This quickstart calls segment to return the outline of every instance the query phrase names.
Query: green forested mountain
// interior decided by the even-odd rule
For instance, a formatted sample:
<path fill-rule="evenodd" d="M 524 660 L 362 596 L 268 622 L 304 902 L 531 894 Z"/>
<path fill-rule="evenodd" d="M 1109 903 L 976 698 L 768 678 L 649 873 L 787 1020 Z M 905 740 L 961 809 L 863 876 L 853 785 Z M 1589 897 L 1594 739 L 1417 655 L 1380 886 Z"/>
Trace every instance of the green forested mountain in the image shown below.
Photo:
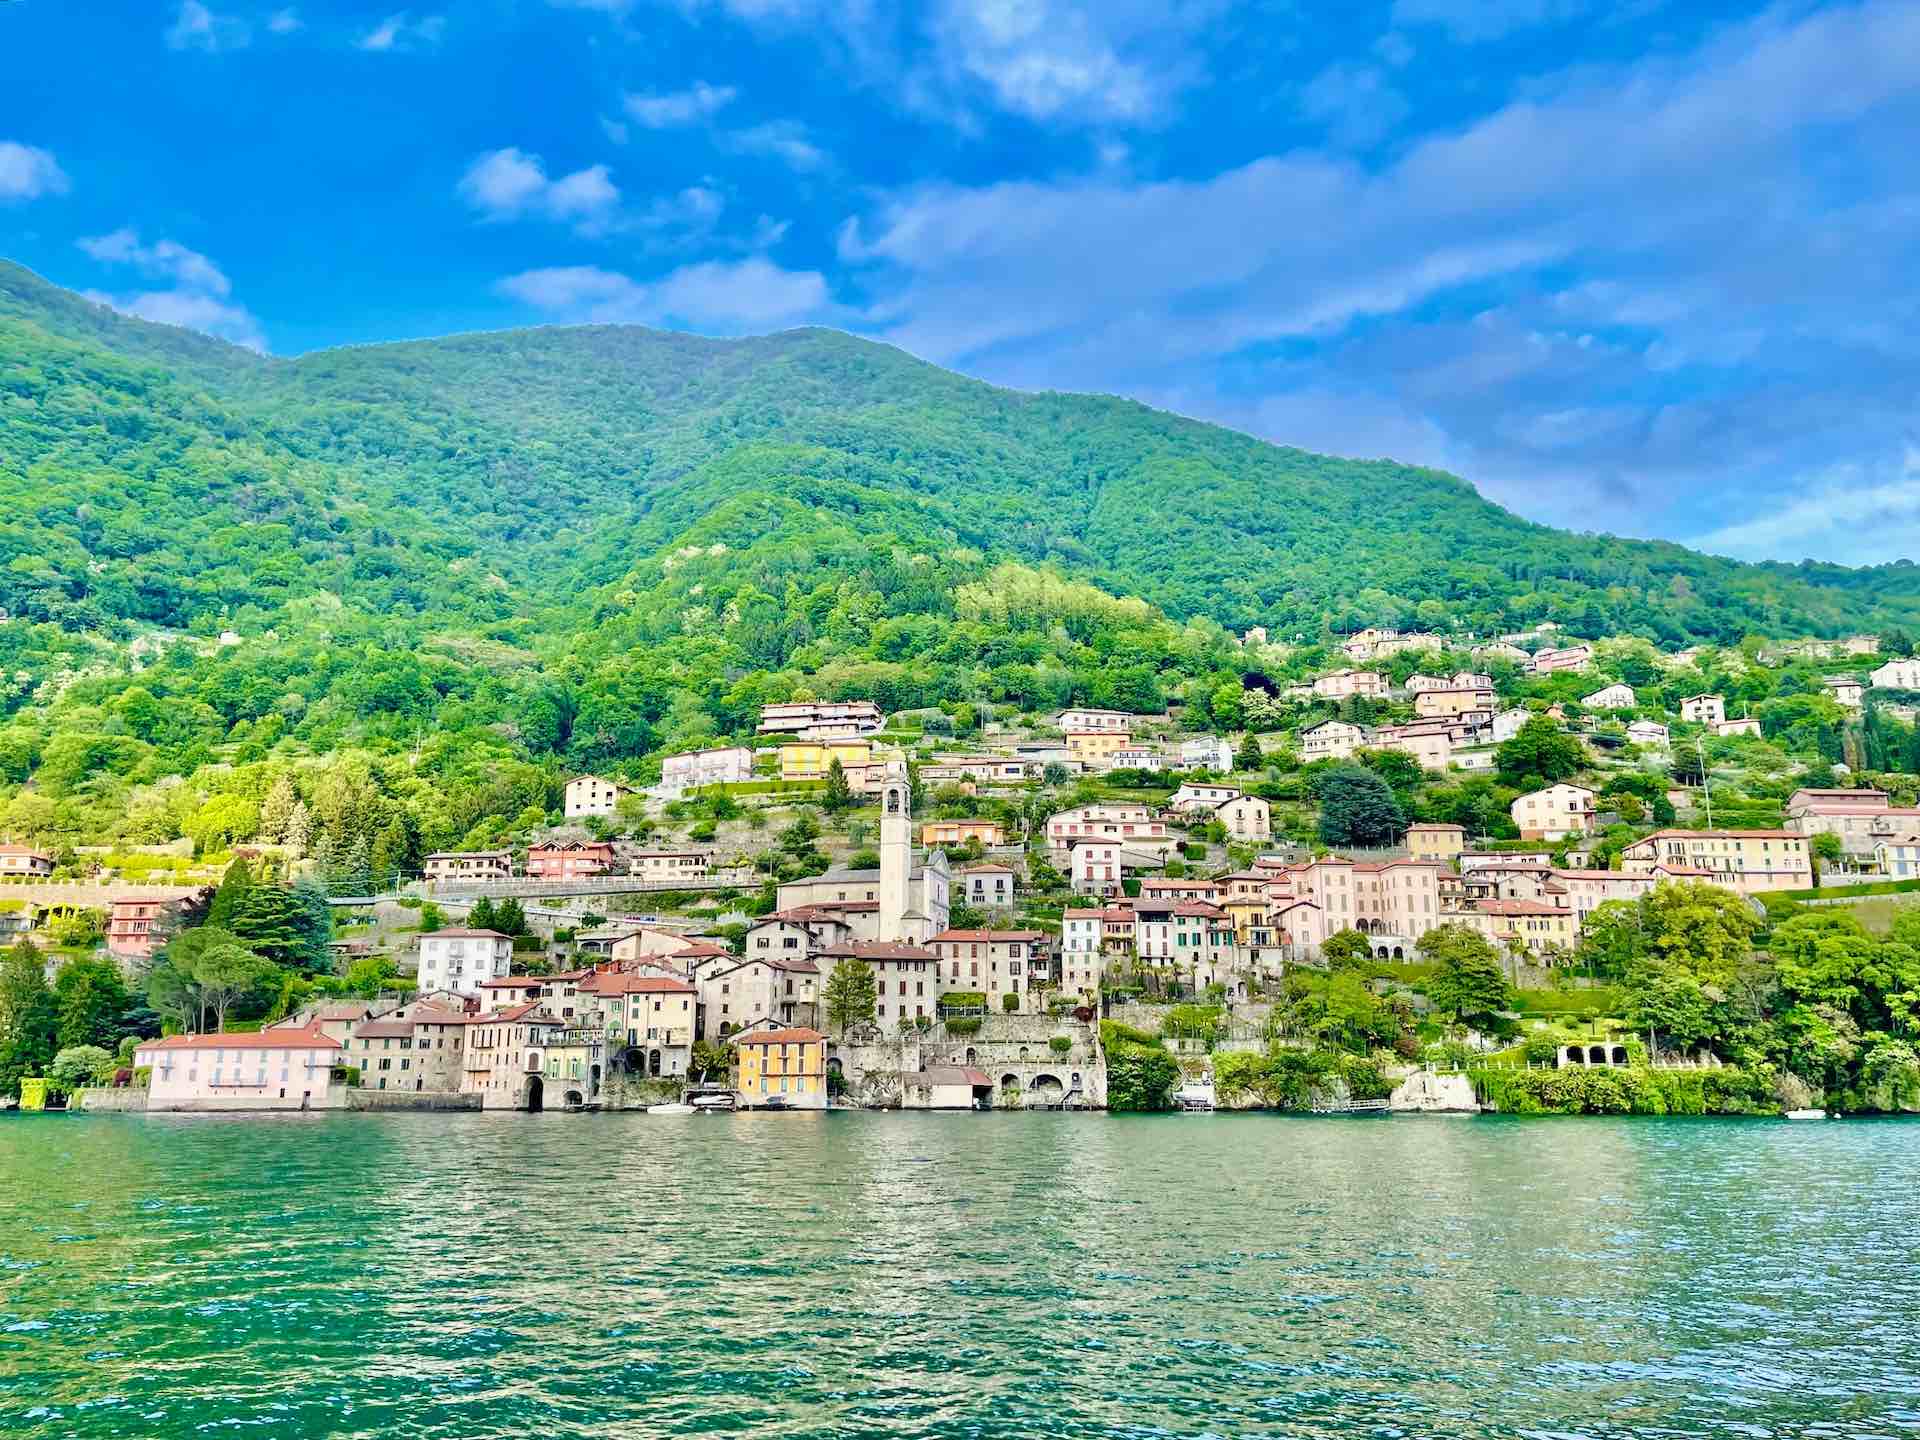
<path fill-rule="evenodd" d="M 1312 659 L 1332 634 L 1364 624 L 1417 624 L 1486 633 L 1553 618 L 1579 634 L 1639 633 L 1665 643 L 1920 625 L 1920 574 L 1911 567 L 1744 566 L 1663 544 L 1571 535 L 1518 520 L 1454 477 L 1416 467 L 1313 456 L 1111 398 L 1003 391 L 840 333 L 812 329 L 728 342 L 621 326 L 526 330 L 272 358 L 114 314 L 0 262 L 0 737 L 5 829 L 93 829 L 162 777 L 361 747 L 435 767 L 451 839 L 570 766 L 637 767 L 649 753 L 744 729 L 760 701 L 801 692 L 870 694 L 892 707 L 978 701 L 1147 705 L 1237 689 L 1245 659 L 1226 634 L 1259 623 Z M 500 783 L 512 794 L 452 799 Z"/>

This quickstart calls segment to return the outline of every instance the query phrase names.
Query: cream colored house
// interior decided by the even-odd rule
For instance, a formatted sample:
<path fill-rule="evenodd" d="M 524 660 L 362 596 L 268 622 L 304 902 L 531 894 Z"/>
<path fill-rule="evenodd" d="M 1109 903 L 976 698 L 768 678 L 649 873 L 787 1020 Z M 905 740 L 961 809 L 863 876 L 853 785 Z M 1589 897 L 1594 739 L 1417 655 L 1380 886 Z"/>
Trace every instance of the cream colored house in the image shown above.
<path fill-rule="evenodd" d="M 608 816 L 614 814 L 621 797 L 634 792 L 632 787 L 621 782 L 592 775 L 582 775 L 568 782 L 564 790 L 564 813 L 567 819 L 578 819 L 590 816 Z"/>
<path fill-rule="evenodd" d="M 1510 814 L 1523 839 L 1556 841 L 1569 835 L 1585 833 L 1593 828 L 1596 796 L 1592 790 L 1576 785 L 1561 783 L 1522 795 L 1511 804 Z"/>
<path fill-rule="evenodd" d="M 1349 758 L 1359 749 L 1367 745 L 1368 733 L 1364 727 L 1339 720 L 1327 720 L 1307 728 L 1300 733 L 1301 756 L 1304 762 L 1326 759 L 1343 760 Z"/>
<path fill-rule="evenodd" d="M 1588 709 L 1631 709 L 1636 703 L 1635 693 L 1631 686 L 1616 682 L 1582 697 L 1581 704 Z"/>
<path fill-rule="evenodd" d="M 1491 688 L 1461 688 L 1450 686 L 1422 691 L 1414 697 L 1415 716 L 1421 718 L 1448 718 L 1474 711 L 1491 710 L 1495 702 L 1495 694 Z"/>
<path fill-rule="evenodd" d="M 1725 719 L 1724 698 L 1716 694 L 1700 694 L 1683 698 L 1679 704 L 1679 715 L 1683 722 L 1707 725 L 1717 724 Z"/>
<path fill-rule="evenodd" d="M 1656 832 L 1625 847 L 1621 853 L 1622 868 L 1631 873 L 1651 873 L 1658 869 L 1684 869 L 1707 872 L 1714 882 L 1743 894 L 1812 887 L 1811 841 L 1793 830 L 1725 830 L 1713 831 L 1670 829 Z"/>

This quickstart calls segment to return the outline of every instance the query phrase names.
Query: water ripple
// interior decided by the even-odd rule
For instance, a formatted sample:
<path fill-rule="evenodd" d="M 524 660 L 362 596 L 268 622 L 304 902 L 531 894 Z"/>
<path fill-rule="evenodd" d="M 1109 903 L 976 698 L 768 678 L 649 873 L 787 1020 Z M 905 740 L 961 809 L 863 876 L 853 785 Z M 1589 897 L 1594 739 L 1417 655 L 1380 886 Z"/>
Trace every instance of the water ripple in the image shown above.
<path fill-rule="evenodd" d="M 1229 1115 L 1200 1120 L 1087 1117 L 777 1116 L 650 1118 L 485 1116 L 0 1118 L 0 1433 L 46 1438 L 204 1434 L 472 1437 L 663 1435 L 1030 1437 L 1690 1437 L 1905 1437 L 1920 1435 L 1920 1233 L 1911 1197 L 1920 1126 L 1632 1121 L 1341 1124 Z"/>

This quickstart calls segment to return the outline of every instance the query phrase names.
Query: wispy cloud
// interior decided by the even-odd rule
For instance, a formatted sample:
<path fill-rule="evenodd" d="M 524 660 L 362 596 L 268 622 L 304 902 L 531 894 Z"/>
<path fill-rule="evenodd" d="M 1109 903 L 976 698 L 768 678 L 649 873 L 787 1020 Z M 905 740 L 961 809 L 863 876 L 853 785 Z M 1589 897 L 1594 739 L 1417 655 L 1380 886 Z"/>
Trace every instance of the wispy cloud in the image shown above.
<path fill-rule="evenodd" d="M 619 207 L 620 194 L 604 164 L 590 166 L 553 180 L 548 177 L 541 157 L 510 146 L 482 154 L 473 161 L 457 185 L 458 194 L 488 221 L 510 220 L 530 215 L 571 224 L 589 232 L 606 225 Z"/>
<path fill-rule="evenodd" d="M 1809 479 L 1805 494 L 1745 519 L 1710 531 L 1689 542 L 1703 549 L 1740 558 L 1841 559 L 1849 563 L 1881 563 L 1920 555 L 1920 447 L 1910 442 L 1896 459 L 1871 464 L 1843 463 Z"/>
<path fill-rule="evenodd" d="M 36 199 L 46 195 L 66 194 L 71 183 L 50 151 L 15 141 L 0 141 L 0 203 L 18 202 Z"/>
<path fill-rule="evenodd" d="M 272 13 L 267 22 L 267 27 L 270 32 L 281 35 L 294 33 L 305 27 L 295 8 L 286 8 Z"/>
<path fill-rule="evenodd" d="M 172 50 L 196 50 L 213 53 L 243 48 L 251 41 L 251 26 L 238 16 L 217 14 L 199 0 L 182 0 L 173 23 L 165 32 L 165 43 Z"/>
<path fill-rule="evenodd" d="M 88 299 L 146 320 L 198 330 L 259 351 L 265 351 L 265 336 L 254 316 L 231 298 L 232 284 L 224 272 L 206 255 L 167 239 L 144 245 L 135 229 L 128 226 L 110 233 L 78 240 L 78 247 L 94 260 L 108 266 L 128 266 L 142 274 L 169 283 L 169 288 L 116 294 L 95 290 L 83 292 Z"/>
<path fill-rule="evenodd" d="M 444 35 L 446 22 L 443 16 L 426 16 L 415 19 L 410 12 L 403 11 L 388 16 L 357 40 L 357 47 L 365 51 L 379 53 L 400 52 L 437 47 Z"/>
<path fill-rule="evenodd" d="M 806 127 L 794 121 L 774 121 L 725 134 L 719 140 L 720 147 L 734 154 L 775 158 L 796 171 L 812 171 L 822 167 L 829 161 L 826 152 L 812 140 Z"/>
<path fill-rule="evenodd" d="M 1468 43 L 1498 40 L 1517 31 L 1566 22 L 1592 10 L 1592 0 L 1396 0 L 1391 16 L 1395 26 L 1435 26 L 1450 32 L 1455 38 Z"/>
<path fill-rule="evenodd" d="M 655 280 L 642 282 L 621 273 L 595 267 L 555 267 L 525 271 L 499 281 L 497 291 L 560 320 L 600 323 L 676 324 L 707 332 L 728 334 L 762 330 L 830 316 L 833 309 L 824 276 L 816 271 L 788 271 L 757 255 L 734 262 L 708 261 L 681 267 Z"/>
<path fill-rule="evenodd" d="M 626 93 L 622 107 L 628 119 L 644 128 L 658 130 L 688 126 L 708 121 L 736 98 L 737 90 L 730 86 L 716 86 L 697 81 L 686 89 L 665 93 Z"/>
<path fill-rule="evenodd" d="M 1920 198 L 1913 195 L 1910 154 L 1891 139 L 1920 126 L 1920 6 L 1867 4 L 1792 16 L 1775 13 L 1713 32 L 1692 51 L 1539 79 L 1527 96 L 1462 127 L 1404 144 L 1386 164 L 1363 168 L 1334 152 L 1291 149 L 1195 179 L 1137 181 L 1126 173 L 900 190 L 845 226 L 839 250 L 892 339 L 917 353 L 1011 383 L 1185 395 L 1195 411 L 1252 427 L 1300 421 L 1288 395 L 1337 396 L 1345 451 L 1378 454 L 1373 416 L 1395 416 L 1393 432 L 1464 463 L 1492 493 L 1524 497 L 1530 514 L 1583 526 L 1699 528 L 1686 512 L 1810 470 L 1818 455 L 1885 453 L 1911 423 L 1913 386 L 1920 381 L 1920 319 L 1907 279 L 1920 264 Z M 1847 164 L 1823 168 L 1814 157 L 1837 144 Z M 1190 381 L 1211 368 L 1221 379 L 1213 388 Z"/>

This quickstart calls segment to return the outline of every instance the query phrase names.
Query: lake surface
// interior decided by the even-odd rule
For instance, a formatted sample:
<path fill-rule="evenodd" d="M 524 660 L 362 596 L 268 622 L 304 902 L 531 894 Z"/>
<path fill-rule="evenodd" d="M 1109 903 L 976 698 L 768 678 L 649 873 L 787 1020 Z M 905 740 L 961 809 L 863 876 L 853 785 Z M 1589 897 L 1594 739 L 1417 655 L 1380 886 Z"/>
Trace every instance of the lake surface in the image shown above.
<path fill-rule="evenodd" d="M 0 1117 L 0 1434 L 35 1436 L 1022 1436 L 1915 1436 L 1920 1423 L 1920 1124 L 1689 1121 L 804 1114 L 676 1117 L 673 1116 Z"/>

